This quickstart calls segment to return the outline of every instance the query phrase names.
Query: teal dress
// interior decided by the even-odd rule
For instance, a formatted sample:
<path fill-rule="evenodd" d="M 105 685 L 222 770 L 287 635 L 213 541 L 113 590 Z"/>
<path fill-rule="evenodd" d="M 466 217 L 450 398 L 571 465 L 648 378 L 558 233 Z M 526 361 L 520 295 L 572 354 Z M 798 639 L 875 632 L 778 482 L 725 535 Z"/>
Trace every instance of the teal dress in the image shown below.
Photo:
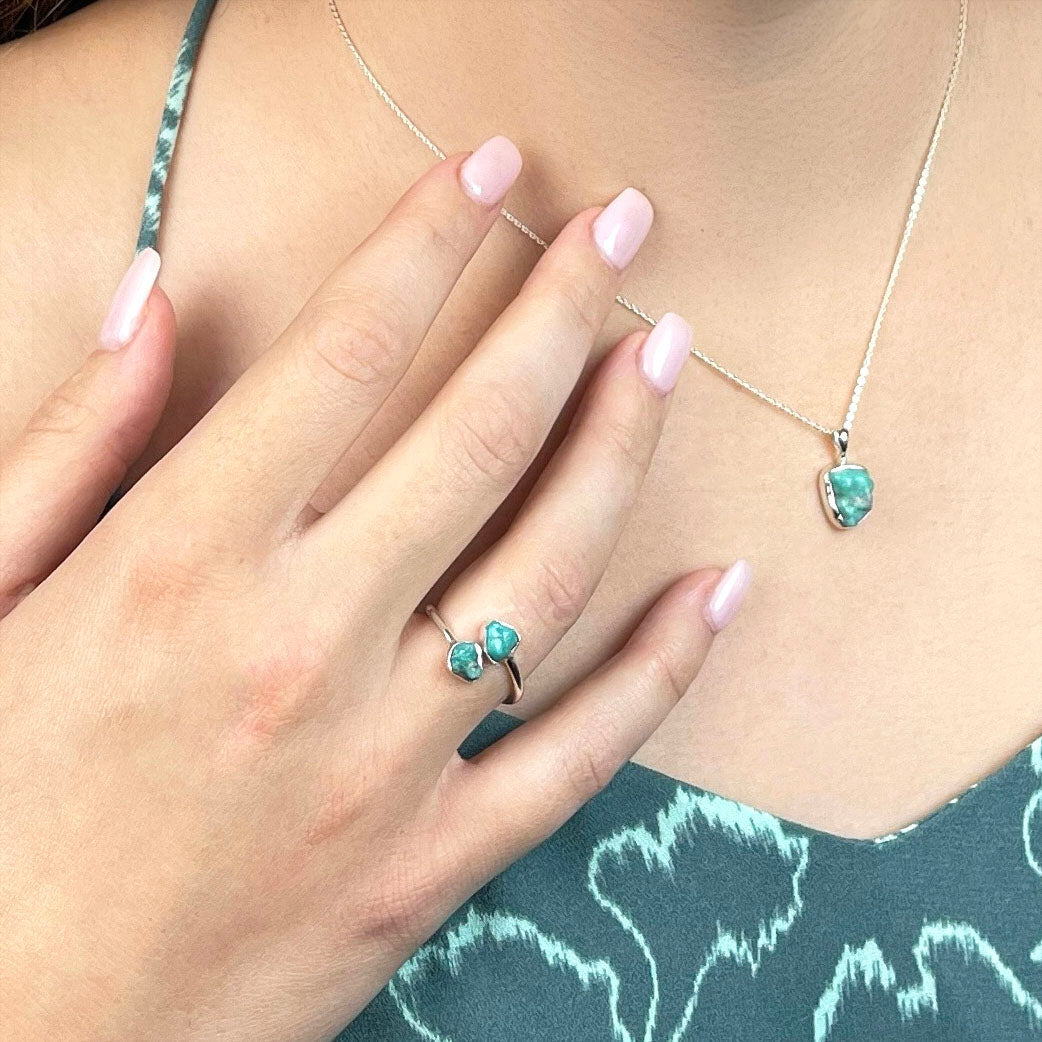
<path fill-rule="evenodd" d="M 809 829 L 632 764 L 554 836 L 481 890 L 401 968 L 390 984 L 342 1034 L 337 1042 L 550 1042 L 1025 1042 L 1042 1039 L 1042 737 L 1011 762 L 925 820 L 877 840 L 850 840 Z M 516 724 L 505 715 L 493 714 L 463 749 L 469 755 Z"/>
<path fill-rule="evenodd" d="M 390 983 L 338 1037 L 338 1042 L 972 1042 L 1034 1042 L 1042 1039 L 1042 737 L 1004 767 L 925 820 L 877 840 L 848 840 L 801 826 L 632 764 L 549 840 L 484 887 L 402 966 Z M 193 66 L 214 0 L 198 0 L 182 42 L 162 119 L 138 246 L 156 245 L 163 190 Z M 464 755 L 489 745 L 518 722 L 496 712 L 469 738 Z"/>

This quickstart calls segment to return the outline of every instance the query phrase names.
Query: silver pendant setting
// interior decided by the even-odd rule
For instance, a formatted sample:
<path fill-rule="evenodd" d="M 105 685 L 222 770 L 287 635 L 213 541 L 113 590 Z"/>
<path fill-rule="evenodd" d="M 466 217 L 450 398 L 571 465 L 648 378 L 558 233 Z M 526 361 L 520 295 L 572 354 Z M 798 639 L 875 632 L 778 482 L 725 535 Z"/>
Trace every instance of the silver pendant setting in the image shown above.
<path fill-rule="evenodd" d="M 872 510 L 874 503 L 874 482 L 866 467 L 846 461 L 849 432 L 843 428 L 833 435 L 839 456 L 836 465 L 825 469 L 820 473 L 819 489 L 826 514 L 832 524 L 840 530 L 849 530 L 861 524 Z"/>

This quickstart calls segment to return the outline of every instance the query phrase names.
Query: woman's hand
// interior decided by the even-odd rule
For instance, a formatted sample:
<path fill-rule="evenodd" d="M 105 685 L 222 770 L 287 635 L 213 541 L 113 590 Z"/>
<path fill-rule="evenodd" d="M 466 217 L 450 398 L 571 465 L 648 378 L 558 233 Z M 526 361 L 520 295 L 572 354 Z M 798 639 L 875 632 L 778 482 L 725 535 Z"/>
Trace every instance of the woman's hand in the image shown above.
<path fill-rule="evenodd" d="M 138 255 L 103 331 L 104 347 L 41 410 L 3 465 L 0 576 L 4 610 L 0 696 L 0 987 L 6 1038 L 299 1040 L 329 1038 L 363 1007 L 407 956 L 477 887 L 560 826 L 643 743 L 686 689 L 745 589 L 745 568 L 688 574 L 666 592 L 615 657 L 546 712 L 467 762 L 456 753 L 460 740 L 511 691 L 507 670 L 490 662 L 471 685 L 448 673 L 443 635 L 416 607 L 526 471 L 567 399 L 651 218 L 650 204 L 635 190 L 571 220 L 516 297 L 407 433 L 323 514 L 330 474 L 402 375 L 461 271 L 488 231 L 521 160 L 502 137 L 470 155 L 449 158 L 423 176 L 205 418 L 92 529 L 98 511 L 146 441 L 169 391 L 174 316 L 156 281 L 157 255 Z M 571 431 L 506 535 L 449 587 L 439 610 L 461 640 L 479 640 L 486 620 L 503 619 L 523 635 L 516 661 L 531 672 L 577 619 L 603 572 L 657 442 L 670 391 L 690 348 L 687 325 L 671 315 L 650 334 L 625 337 L 598 370 Z"/>

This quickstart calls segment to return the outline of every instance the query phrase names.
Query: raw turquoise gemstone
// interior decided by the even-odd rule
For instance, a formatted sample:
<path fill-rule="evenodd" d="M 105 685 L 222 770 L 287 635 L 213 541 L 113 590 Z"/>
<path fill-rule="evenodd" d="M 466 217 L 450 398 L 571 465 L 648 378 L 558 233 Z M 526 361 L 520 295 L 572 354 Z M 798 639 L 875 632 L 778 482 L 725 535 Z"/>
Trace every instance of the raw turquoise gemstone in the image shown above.
<path fill-rule="evenodd" d="M 508 659 L 520 642 L 520 637 L 516 629 L 500 621 L 492 620 L 485 625 L 484 632 L 484 649 L 488 658 L 495 662 L 500 663 Z"/>
<path fill-rule="evenodd" d="M 826 481 L 831 488 L 838 523 L 843 527 L 855 527 L 872 510 L 874 483 L 867 469 L 859 465 L 847 464 L 827 471 L 825 477 Z"/>
<path fill-rule="evenodd" d="M 483 672 L 482 651 L 479 643 L 457 641 L 451 645 L 448 654 L 448 662 L 451 672 L 457 676 L 467 681 L 474 681 L 480 678 Z"/>

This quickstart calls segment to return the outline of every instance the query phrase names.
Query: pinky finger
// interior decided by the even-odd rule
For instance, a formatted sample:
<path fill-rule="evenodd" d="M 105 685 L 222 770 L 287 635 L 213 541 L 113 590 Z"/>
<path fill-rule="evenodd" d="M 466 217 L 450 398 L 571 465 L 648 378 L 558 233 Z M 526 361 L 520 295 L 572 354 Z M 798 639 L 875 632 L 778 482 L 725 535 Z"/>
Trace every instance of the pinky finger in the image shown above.
<path fill-rule="evenodd" d="M 549 836 L 603 788 L 658 727 L 694 681 L 710 649 L 715 634 L 736 612 L 749 584 L 750 570 L 742 560 L 723 573 L 710 569 L 689 574 L 673 585 L 654 605 L 621 651 L 539 717 L 522 725 L 473 758 L 460 764 L 457 781 L 464 790 L 453 802 L 471 823 L 456 832 L 481 847 L 464 853 L 462 863 L 479 864 L 481 872 L 496 873 Z"/>

